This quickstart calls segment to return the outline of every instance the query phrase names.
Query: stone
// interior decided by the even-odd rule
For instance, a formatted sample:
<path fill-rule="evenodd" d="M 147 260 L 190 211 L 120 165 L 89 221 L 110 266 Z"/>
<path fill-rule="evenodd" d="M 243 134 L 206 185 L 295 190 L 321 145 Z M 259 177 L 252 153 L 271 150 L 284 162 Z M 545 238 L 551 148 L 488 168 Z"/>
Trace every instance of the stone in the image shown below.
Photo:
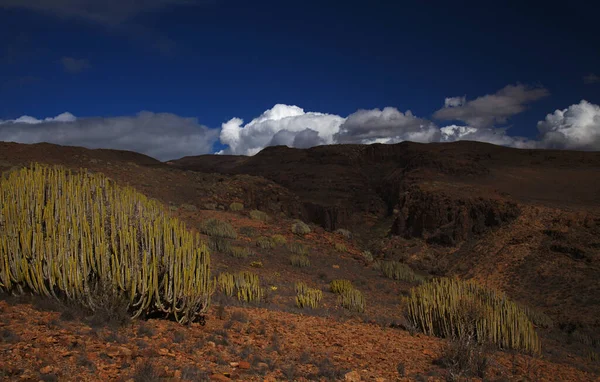
<path fill-rule="evenodd" d="M 46 366 L 40 369 L 40 371 L 41 374 L 48 374 L 52 373 L 53 369 L 53 367 L 51 366 Z"/>
<path fill-rule="evenodd" d="M 233 367 L 234 367 L 234 368 L 239 366 L 239 362 L 230 362 L 230 366 Z"/>
<path fill-rule="evenodd" d="M 353 371 L 346 373 L 344 377 L 344 380 L 350 382 L 359 382 L 361 381 L 361 377 L 359 373 L 356 371 Z"/>
<path fill-rule="evenodd" d="M 246 370 L 251 368 L 251 366 L 249 362 L 245 361 L 240 361 L 238 367 L 241 369 L 246 369 Z"/>

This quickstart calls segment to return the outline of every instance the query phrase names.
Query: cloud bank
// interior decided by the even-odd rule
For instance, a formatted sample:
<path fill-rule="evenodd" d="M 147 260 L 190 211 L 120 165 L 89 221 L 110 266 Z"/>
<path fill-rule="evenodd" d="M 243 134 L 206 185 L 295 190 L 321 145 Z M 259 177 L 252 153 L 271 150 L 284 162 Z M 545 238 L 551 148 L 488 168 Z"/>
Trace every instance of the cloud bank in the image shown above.
<path fill-rule="evenodd" d="M 477 141 L 518 148 L 544 148 L 600 151 L 600 106 L 584 101 L 550 113 L 537 123 L 538 135 L 536 139 L 508 135 L 508 127 L 496 126 L 497 121 L 505 121 L 512 115 L 524 110 L 526 104 L 547 94 L 546 89 L 532 89 L 518 85 L 504 88 L 491 96 L 485 96 L 469 101 L 464 97 L 448 97 L 444 102 L 445 106 L 434 114 L 457 110 L 458 120 L 468 123 L 439 126 L 429 119 L 416 116 L 409 110 L 404 112 L 392 107 L 357 111 L 346 117 L 318 112 L 308 112 L 297 106 L 277 104 L 246 124 L 239 118 L 233 118 L 222 124 L 221 129 L 209 128 L 199 123 L 196 118 L 186 118 L 167 113 L 140 112 L 136 116 L 80 118 L 68 113 L 45 119 L 23 116 L 14 120 L 0 121 L 0 140 L 27 143 L 46 142 L 95 148 L 108 148 L 137 151 L 162 160 L 212 153 L 214 144 L 220 142 L 225 148 L 218 154 L 254 155 L 267 146 L 278 145 L 301 148 L 330 144 L 347 144 L 396 143 L 404 141 L 428 142 L 452 142 L 460 140 Z M 498 110 L 489 109 L 491 104 L 499 106 Z"/>
<path fill-rule="evenodd" d="M 218 135 L 218 131 L 199 124 L 197 118 L 184 118 L 170 113 L 154 113 L 145 111 L 133 116 L 129 116 L 105 118 L 96 117 L 90 118 L 77 118 L 69 113 L 64 113 L 52 118 L 41 120 L 26 115 L 14 120 L 0 121 L 0 141 L 8 141 L 22 143 L 34 143 L 45 142 L 63 145 L 81 146 L 89 148 L 105 148 L 136 151 L 164 161 L 188 155 L 196 155 L 210 153 Z"/>

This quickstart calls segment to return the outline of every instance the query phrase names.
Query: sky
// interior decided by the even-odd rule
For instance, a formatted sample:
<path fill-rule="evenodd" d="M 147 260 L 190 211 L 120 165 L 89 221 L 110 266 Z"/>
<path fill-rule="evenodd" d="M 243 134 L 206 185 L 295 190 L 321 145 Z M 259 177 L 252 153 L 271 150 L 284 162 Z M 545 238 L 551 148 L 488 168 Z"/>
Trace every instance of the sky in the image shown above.
<path fill-rule="evenodd" d="M 492 5 L 487 2 L 304 1 L 190 0 L 0 0 L 0 140 L 25 143 L 46 142 L 87 147 L 133 150 L 164 160 L 209 153 L 254 155 L 266 146 L 279 144 L 302 148 L 326 144 L 352 143 L 443 142 L 473 140 L 521 148 L 544 148 L 600 151 L 600 34 L 596 30 L 600 4 L 575 0 L 566 3 L 507 1 Z"/>

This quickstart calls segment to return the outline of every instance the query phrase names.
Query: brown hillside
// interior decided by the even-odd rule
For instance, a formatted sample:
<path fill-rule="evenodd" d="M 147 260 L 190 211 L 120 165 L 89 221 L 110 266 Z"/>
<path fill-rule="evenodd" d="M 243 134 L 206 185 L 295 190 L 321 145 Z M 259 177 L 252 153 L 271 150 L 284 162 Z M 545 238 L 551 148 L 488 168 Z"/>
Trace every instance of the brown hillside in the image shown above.
<path fill-rule="evenodd" d="M 212 250 L 213 272 L 247 270 L 258 273 L 270 297 L 258 307 L 243 306 L 216 293 L 206 326 L 196 324 L 183 328 L 173 322 L 153 318 L 115 329 L 94 326 L 65 306 L 50 306 L 37 300 L 8 298 L 0 304 L 0 378 L 11 380 L 36 380 L 55 377 L 59 380 L 126 380 L 139 377 L 145 361 L 151 362 L 156 373 L 166 380 L 337 380 L 359 375 L 364 380 L 444 380 L 449 372 L 438 360 L 447 341 L 408 332 L 402 317 L 401 299 L 415 283 L 390 280 L 360 254 L 368 248 L 376 258 L 401 260 L 427 275 L 459 275 L 502 290 L 515 300 L 547 314 L 554 321 L 550 328 L 537 328 L 542 340 L 543 355 L 535 357 L 498 351 L 491 352 L 485 380 L 597 380 L 600 324 L 600 239 L 600 153 L 510 149 L 472 141 L 447 144 L 348 145 L 326 146 L 303 150 L 272 146 L 253 157 L 227 156 L 198 156 L 162 163 L 141 154 L 111 150 L 92 150 L 46 144 L 26 145 L 0 142 L 0 173 L 35 161 L 103 173 L 121 184 L 127 184 L 171 207 L 171 212 L 198 230 L 210 217 L 231 223 L 239 235 L 226 244 L 250 249 L 248 258 L 236 258 L 223 249 Z M 328 282 L 340 278 L 349 279 L 366 296 L 367 308 L 364 314 L 349 314 L 339 307 L 336 296 L 328 291 Z M 312 265 L 304 269 L 290 266 L 288 244 L 265 248 L 257 246 L 260 237 L 269 237 L 276 233 L 306 248 Z M 317 311 L 296 309 L 294 284 L 300 280 L 324 291 L 323 306 Z M 312 232 L 304 236 L 293 235 L 290 228 L 295 217 L 311 224 Z M 254 208 L 268 213 L 268 221 L 253 219 L 250 213 Z M 230 211 L 232 201 L 244 203 L 242 211 Z M 340 227 L 351 231 L 351 239 L 333 231 Z M 214 246 L 216 238 L 205 236 L 206 241 Z M 262 268 L 250 266 L 260 261 Z"/>

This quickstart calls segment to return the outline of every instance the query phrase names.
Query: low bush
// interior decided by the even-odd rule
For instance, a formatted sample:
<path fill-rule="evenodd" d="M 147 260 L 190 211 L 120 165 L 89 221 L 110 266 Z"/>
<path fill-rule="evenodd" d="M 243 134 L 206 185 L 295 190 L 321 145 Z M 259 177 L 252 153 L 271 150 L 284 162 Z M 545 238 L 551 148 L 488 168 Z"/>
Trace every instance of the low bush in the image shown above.
<path fill-rule="evenodd" d="M 291 227 L 291 230 L 294 234 L 302 236 L 307 234 L 311 232 L 311 230 L 309 226 L 305 223 L 300 220 L 295 220 Z"/>
<path fill-rule="evenodd" d="M 290 263 L 295 267 L 302 268 L 310 266 L 310 260 L 307 256 L 301 255 L 291 255 L 290 258 Z"/>
<path fill-rule="evenodd" d="M 237 238 L 237 234 L 235 230 L 229 223 L 219 220 L 215 218 L 211 218 L 203 222 L 200 227 L 200 231 L 205 234 L 210 236 L 235 239 Z"/>

